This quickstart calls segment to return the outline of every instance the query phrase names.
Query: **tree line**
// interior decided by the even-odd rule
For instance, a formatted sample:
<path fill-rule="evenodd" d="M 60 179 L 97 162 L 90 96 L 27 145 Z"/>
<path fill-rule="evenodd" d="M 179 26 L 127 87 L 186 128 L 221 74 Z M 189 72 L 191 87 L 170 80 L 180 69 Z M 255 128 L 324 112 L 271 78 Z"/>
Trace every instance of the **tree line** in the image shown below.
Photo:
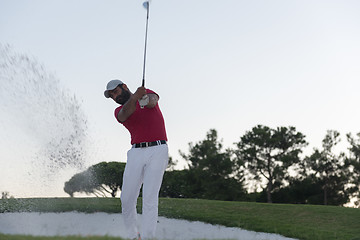
<path fill-rule="evenodd" d="M 180 152 L 181 157 L 186 161 L 187 167 L 182 170 L 172 170 L 175 164 L 172 160 L 169 169 L 165 172 L 162 186 L 160 192 L 160 197 L 187 198 L 195 198 L 234 201 L 253 201 L 273 203 L 291 203 L 337 205 L 345 205 L 352 197 L 360 197 L 359 191 L 360 183 L 360 132 L 355 136 L 349 133 L 346 135 L 349 145 L 348 152 L 335 153 L 334 148 L 340 143 L 340 133 L 335 130 L 328 130 L 322 142 L 321 149 L 314 148 L 312 153 L 308 156 L 303 156 L 303 150 L 308 144 L 304 135 L 293 127 L 282 127 L 272 128 L 261 125 L 257 125 L 243 135 L 233 148 L 224 148 L 215 129 L 209 129 L 204 140 L 194 143 L 189 143 L 188 153 Z M 87 171 L 74 175 L 65 185 L 64 189 L 71 197 L 76 192 L 83 192 L 100 196 L 109 193 L 114 197 L 117 191 L 121 191 L 122 175 L 125 167 L 124 163 L 113 162 L 109 163 L 103 162 L 90 167 Z"/>
<path fill-rule="evenodd" d="M 115 197 L 118 191 L 121 190 L 122 182 L 122 178 L 125 167 L 125 163 L 115 162 L 101 162 L 90 167 L 85 171 L 75 174 L 69 181 L 65 182 L 64 191 L 72 197 L 73 197 L 75 192 L 85 193 L 88 194 L 92 194 L 98 197 L 101 196 L 106 197 L 107 194 L 111 194 L 112 197 Z"/>

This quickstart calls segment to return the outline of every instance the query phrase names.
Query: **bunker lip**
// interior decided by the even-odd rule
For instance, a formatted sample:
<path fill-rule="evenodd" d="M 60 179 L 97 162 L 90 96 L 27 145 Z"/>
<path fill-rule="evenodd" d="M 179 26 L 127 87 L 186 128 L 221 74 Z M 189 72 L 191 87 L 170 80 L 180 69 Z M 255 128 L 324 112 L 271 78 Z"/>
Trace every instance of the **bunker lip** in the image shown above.
<path fill-rule="evenodd" d="M 52 213 L 26 212 L 20 213 L 0 213 L 0 233 L 7 234 L 42 236 L 68 236 L 72 235 L 83 236 L 109 236 L 126 238 L 126 232 L 121 214 L 107 213 L 100 212 L 92 214 L 76 212 Z M 159 217 L 157 229 L 157 240 L 165 240 L 169 239 L 176 240 L 209 239 L 230 239 L 253 240 L 295 240 L 276 234 L 262 233 L 244 230 L 239 228 L 233 228 L 199 222 L 193 222 L 182 220 L 171 219 L 163 217 Z M 141 214 L 137 217 L 141 220 Z"/>

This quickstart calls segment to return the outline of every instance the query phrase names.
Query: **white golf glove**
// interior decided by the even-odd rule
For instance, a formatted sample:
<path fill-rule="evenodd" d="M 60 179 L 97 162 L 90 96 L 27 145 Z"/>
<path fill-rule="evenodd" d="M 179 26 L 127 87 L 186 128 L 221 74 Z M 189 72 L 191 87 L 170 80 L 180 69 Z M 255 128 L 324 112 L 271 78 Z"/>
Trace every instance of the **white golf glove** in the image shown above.
<path fill-rule="evenodd" d="M 148 95 L 144 95 L 141 99 L 138 100 L 139 102 L 140 107 L 143 108 L 149 103 L 149 96 Z"/>

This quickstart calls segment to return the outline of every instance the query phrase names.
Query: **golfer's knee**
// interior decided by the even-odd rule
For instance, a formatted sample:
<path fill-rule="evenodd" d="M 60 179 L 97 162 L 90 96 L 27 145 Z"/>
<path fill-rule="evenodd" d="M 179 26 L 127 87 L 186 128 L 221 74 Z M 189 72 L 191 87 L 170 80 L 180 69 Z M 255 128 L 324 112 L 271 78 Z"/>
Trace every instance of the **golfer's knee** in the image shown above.
<path fill-rule="evenodd" d="M 127 208 L 136 207 L 137 197 L 126 193 L 127 192 L 122 192 L 121 197 L 120 196 L 122 208 Z"/>
<path fill-rule="evenodd" d="M 143 201 L 143 210 L 152 211 L 157 211 L 158 209 L 158 199 L 151 199 L 153 200 Z"/>

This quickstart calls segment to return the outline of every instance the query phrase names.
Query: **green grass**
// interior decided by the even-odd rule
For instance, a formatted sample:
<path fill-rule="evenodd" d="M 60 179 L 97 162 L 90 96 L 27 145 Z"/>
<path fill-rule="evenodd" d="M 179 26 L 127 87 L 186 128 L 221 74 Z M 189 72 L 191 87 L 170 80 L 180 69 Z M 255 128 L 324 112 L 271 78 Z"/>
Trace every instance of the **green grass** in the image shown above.
<path fill-rule="evenodd" d="M 215 201 L 190 199 L 160 199 L 159 210 L 159 215 L 171 218 L 185 219 L 192 221 L 201 221 L 213 224 L 218 224 L 230 227 L 240 227 L 244 229 L 256 231 L 280 234 L 289 237 L 305 240 L 360 240 L 360 209 L 329 206 L 278 204 Z M 98 212 L 119 213 L 121 209 L 119 199 L 109 198 L 53 198 L 49 199 L 16 199 L 0 200 L 0 212 L 14 212 L 23 211 L 46 212 L 58 212 L 75 211 L 91 213 L 92 212 Z M 25 239 L 44 240 L 67 239 L 65 240 L 85 239 L 80 237 L 32 238 L 21 236 L 0 235 L 0 239 L 15 240 Z M 119 239 L 119 238 L 101 237 L 99 238 L 87 238 L 92 240 Z M 138 211 L 141 212 L 141 200 L 139 198 Z"/>

